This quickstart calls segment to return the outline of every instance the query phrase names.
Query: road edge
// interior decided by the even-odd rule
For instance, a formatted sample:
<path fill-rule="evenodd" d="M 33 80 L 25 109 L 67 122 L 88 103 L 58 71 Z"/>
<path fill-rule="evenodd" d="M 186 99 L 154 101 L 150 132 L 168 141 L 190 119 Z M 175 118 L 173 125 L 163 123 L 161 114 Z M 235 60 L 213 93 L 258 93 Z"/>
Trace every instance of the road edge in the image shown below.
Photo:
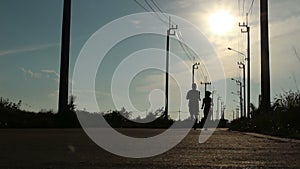
<path fill-rule="evenodd" d="M 273 136 L 263 134 L 250 132 L 246 132 L 238 131 L 229 130 L 227 131 L 233 132 L 242 133 L 240 134 L 247 135 L 259 138 L 264 138 L 266 139 L 279 141 L 284 142 L 299 143 L 300 143 L 300 140 L 289 138 L 284 138 Z"/>

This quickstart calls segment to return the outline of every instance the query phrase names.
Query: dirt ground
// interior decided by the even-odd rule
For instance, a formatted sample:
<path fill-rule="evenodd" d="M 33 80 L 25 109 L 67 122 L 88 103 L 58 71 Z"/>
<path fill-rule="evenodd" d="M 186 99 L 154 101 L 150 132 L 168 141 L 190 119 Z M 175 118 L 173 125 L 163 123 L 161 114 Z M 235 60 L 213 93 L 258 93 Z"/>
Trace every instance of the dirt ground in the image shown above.
<path fill-rule="evenodd" d="M 283 141 L 243 134 L 238 132 L 232 132 L 222 129 L 217 130 L 207 142 L 199 145 L 198 141 L 200 130 L 192 130 L 182 142 L 168 152 L 151 158 L 135 159 L 120 157 L 112 154 L 99 147 L 80 129 L 0 129 L 0 169 L 96 169 L 100 168 L 111 169 L 125 168 L 126 169 L 155 168 L 169 169 L 172 168 L 300 168 L 300 143 L 295 142 Z M 154 135 L 163 131 L 159 129 L 122 129 L 124 133 L 128 132 L 131 135 Z"/>

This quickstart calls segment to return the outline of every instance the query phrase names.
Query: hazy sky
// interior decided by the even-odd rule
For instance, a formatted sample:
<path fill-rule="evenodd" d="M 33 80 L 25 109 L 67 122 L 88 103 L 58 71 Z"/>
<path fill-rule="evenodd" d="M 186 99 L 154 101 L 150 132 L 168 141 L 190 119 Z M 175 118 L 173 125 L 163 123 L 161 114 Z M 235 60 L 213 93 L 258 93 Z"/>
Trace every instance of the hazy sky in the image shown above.
<path fill-rule="evenodd" d="M 14 101 L 23 100 L 23 109 L 39 111 L 41 109 L 57 109 L 60 54 L 62 11 L 63 0 L 0 0 L 0 19 L 1 23 L 0 34 L 0 96 Z M 252 0 L 164 0 L 160 1 L 154 0 L 164 12 L 182 17 L 196 26 L 205 37 L 215 51 L 209 54 L 204 52 L 199 55 L 214 55 L 219 58 L 224 68 L 226 79 L 234 77 L 239 78 L 241 73 L 235 62 L 240 61 L 242 57 L 231 51 L 227 51 L 227 47 L 232 47 L 246 54 L 246 34 L 241 34 L 237 22 L 245 20 L 244 13 L 249 12 L 249 23 L 251 27 L 251 66 L 252 102 L 257 105 L 257 99 L 260 92 L 260 65 L 259 0 L 255 0 L 251 11 L 249 11 Z M 269 4 L 270 22 L 270 53 L 271 75 L 271 90 L 272 98 L 286 90 L 297 90 L 300 85 L 300 57 L 295 53 L 300 53 L 299 41 L 300 37 L 300 0 L 270 0 Z M 72 0 L 71 52 L 70 61 L 70 78 L 72 78 L 74 65 L 81 49 L 90 36 L 95 33 L 98 29 L 112 21 L 124 16 L 146 11 L 132 0 Z M 101 110 L 105 111 L 113 107 L 106 100 L 105 94 L 110 95 L 110 89 L 106 82 L 108 77 L 113 73 L 112 67 L 117 66 L 123 59 L 117 57 L 120 53 L 129 55 L 138 50 L 151 47 L 165 49 L 165 37 L 150 35 L 143 35 L 127 39 L 113 48 L 107 56 L 107 68 L 102 67 L 104 74 L 98 74 L 95 82 L 98 102 L 102 105 Z M 143 72 L 144 75 L 136 76 L 130 89 L 132 101 L 141 111 L 150 108 L 146 99 L 151 89 L 164 89 L 164 78 L 163 73 L 156 70 Z M 234 26 L 230 32 L 223 34 L 214 33 L 209 25 L 211 14 L 222 10 L 228 11 L 234 18 Z M 227 98 L 226 102 L 228 118 L 232 116 L 231 112 L 239 105 L 231 100 L 238 100 L 237 96 L 232 95 L 231 92 L 236 92 L 237 87 L 234 82 L 227 80 Z M 171 44 L 171 52 L 180 54 L 180 47 L 174 40 Z M 198 83 L 204 80 L 199 70 L 195 80 Z M 173 112 L 178 109 L 176 100 L 170 106 Z M 158 28 L 168 28 L 162 21 Z M 145 1 L 137 0 L 149 10 Z M 145 89 L 145 84 L 151 84 L 152 88 Z M 188 57 L 181 55 L 184 60 L 189 63 Z M 166 19 L 163 15 L 159 14 L 160 18 Z M 139 92 L 138 87 L 141 87 L 143 92 Z M 147 1 L 155 7 L 153 3 L 149 0 Z M 220 29 L 225 26 L 219 24 Z M 190 85 L 190 78 L 186 83 Z M 192 36 L 187 34 L 182 37 Z M 219 85 L 216 80 L 214 85 Z M 163 102 L 163 99 L 157 101 Z M 203 42 L 202 47 L 204 51 Z"/>

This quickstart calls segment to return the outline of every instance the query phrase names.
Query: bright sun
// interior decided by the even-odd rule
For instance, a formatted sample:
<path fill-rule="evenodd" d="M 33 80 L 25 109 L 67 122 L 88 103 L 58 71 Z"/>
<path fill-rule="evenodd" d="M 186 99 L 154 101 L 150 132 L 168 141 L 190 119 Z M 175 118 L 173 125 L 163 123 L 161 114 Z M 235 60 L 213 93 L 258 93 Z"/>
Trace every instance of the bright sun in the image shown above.
<path fill-rule="evenodd" d="M 225 11 L 218 11 L 218 12 L 211 14 L 210 19 L 209 17 L 210 27 L 211 31 L 220 35 L 222 35 L 229 32 L 233 29 L 234 24 L 234 20 L 233 16 L 229 13 Z"/>

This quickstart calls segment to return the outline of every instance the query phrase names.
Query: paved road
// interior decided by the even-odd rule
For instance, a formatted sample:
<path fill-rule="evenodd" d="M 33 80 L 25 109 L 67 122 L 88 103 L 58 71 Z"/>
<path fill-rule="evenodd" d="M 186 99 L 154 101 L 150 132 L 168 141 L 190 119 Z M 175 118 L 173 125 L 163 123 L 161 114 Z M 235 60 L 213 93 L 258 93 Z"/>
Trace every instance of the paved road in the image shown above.
<path fill-rule="evenodd" d="M 151 158 L 137 159 L 123 158 L 109 153 L 103 150 L 92 142 L 81 129 L 2 129 L 0 132 L 0 169 L 7 169 L 78 169 L 94 169 L 102 168 L 109 169 L 126 168 L 130 169 L 151 168 L 161 168 L 165 169 L 176 168 L 300 168 L 300 143 L 275 140 L 254 135 L 248 135 L 237 132 L 230 132 L 226 130 L 217 130 L 209 140 L 203 144 L 198 144 L 198 138 L 200 130 L 194 131 L 193 129 L 184 140 L 174 148 L 163 154 Z M 144 129 L 131 129 L 122 131 L 136 136 L 147 135 L 154 135 L 162 130 Z"/>

